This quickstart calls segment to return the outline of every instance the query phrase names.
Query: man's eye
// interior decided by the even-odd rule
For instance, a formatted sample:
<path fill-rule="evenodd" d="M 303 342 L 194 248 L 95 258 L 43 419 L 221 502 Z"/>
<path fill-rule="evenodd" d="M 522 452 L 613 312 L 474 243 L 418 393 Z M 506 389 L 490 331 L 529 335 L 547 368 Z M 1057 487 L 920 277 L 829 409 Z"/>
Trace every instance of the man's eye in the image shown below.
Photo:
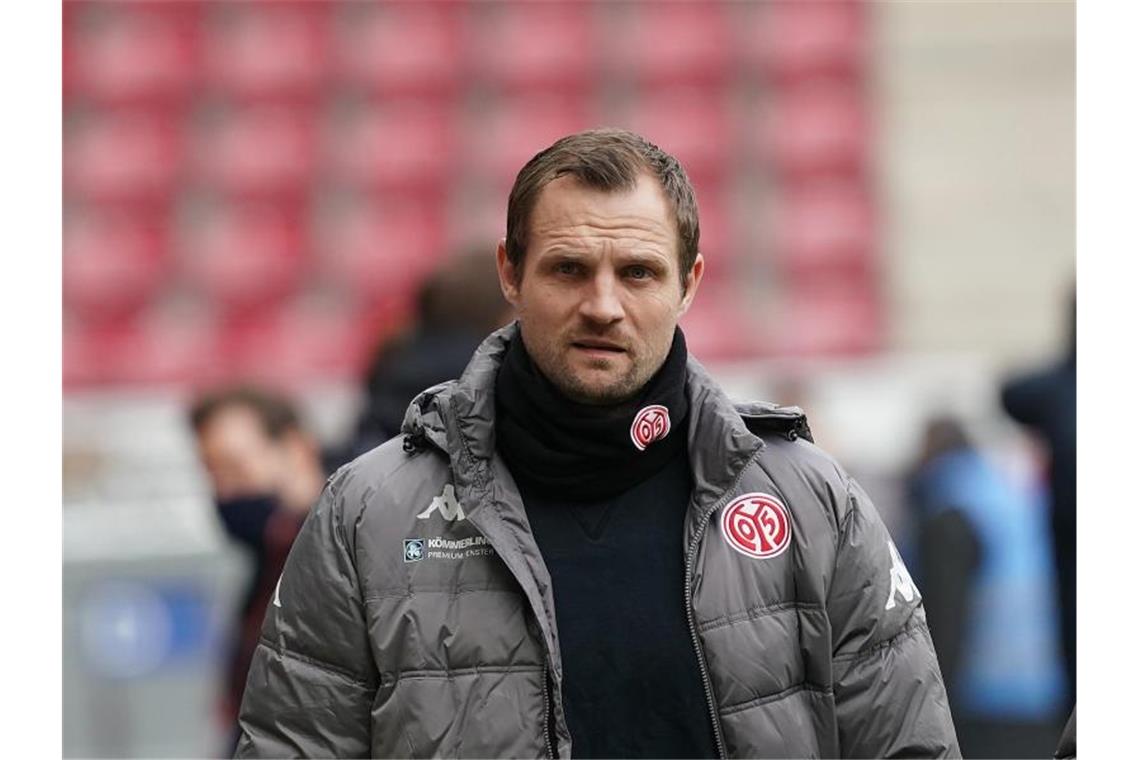
<path fill-rule="evenodd" d="M 634 279 L 646 279 L 652 277 L 652 271 L 646 267 L 642 266 L 632 266 L 626 270 L 628 276 Z"/>
<path fill-rule="evenodd" d="M 580 270 L 580 265 L 574 262 L 561 262 L 555 265 L 555 270 L 557 273 L 570 275 L 577 274 Z"/>

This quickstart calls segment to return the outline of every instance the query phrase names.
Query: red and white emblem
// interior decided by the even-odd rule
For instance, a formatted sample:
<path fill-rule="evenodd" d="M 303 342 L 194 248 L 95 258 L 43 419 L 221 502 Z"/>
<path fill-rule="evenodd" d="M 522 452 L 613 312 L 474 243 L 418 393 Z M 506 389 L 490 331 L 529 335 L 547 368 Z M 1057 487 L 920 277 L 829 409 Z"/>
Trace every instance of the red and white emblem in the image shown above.
<path fill-rule="evenodd" d="M 667 436 L 671 428 L 670 416 L 667 407 L 660 405 L 650 405 L 640 410 L 631 425 L 630 434 L 633 443 L 637 449 L 643 451 L 651 443 Z"/>
<path fill-rule="evenodd" d="M 722 511 L 721 526 L 727 543 L 738 552 L 754 558 L 771 558 L 779 555 L 787 549 L 791 535 L 791 524 L 786 507 L 774 496 L 761 493 L 749 493 L 737 498 Z"/>

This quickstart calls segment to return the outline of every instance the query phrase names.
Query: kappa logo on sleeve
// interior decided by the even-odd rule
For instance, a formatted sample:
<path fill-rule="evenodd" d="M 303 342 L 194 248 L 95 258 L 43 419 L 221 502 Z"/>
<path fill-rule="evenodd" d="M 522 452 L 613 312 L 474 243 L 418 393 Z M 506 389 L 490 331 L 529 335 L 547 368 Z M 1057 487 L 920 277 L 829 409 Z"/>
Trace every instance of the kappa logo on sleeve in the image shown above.
<path fill-rule="evenodd" d="M 461 506 L 456 498 L 453 484 L 446 484 L 441 495 L 433 498 L 427 509 L 417 515 L 417 519 L 428 519 L 433 512 L 437 511 L 448 521 L 461 521 L 465 519 L 465 515 Z"/>
<path fill-rule="evenodd" d="M 884 610 L 892 610 L 896 606 L 895 595 L 900 594 L 905 602 L 910 602 L 920 595 L 898 551 L 893 542 L 888 540 L 888 547 L 892 562 L 890 573 L 890 589 Z"/>

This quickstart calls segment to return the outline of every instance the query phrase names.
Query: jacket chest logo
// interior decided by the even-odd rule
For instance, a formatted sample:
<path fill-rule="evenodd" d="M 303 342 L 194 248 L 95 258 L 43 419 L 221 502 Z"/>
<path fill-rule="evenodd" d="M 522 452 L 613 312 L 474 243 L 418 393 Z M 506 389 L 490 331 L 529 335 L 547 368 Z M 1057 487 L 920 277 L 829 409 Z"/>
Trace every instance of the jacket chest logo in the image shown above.
<path fill-rule="evenodd" d="M 736 498 L 722 511 L 721 526 L 726 543 L 734 550 L 749 557 L 765 559 L 777 556 L 784 552 L 790 543 L 791 525 L 787 509 L 776 497 L 762 493 L 748 493 Z"/>

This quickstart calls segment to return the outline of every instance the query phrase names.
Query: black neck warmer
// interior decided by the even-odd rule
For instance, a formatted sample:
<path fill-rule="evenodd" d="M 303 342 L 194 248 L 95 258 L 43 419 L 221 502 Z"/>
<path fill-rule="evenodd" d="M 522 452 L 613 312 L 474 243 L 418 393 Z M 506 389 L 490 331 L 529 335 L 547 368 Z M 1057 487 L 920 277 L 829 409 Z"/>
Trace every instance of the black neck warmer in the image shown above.
<path fill-rule="evenodd" d="M 678 327 L 669 353 L 660 369 L 631 400 L 610 406 L 583 405 L 567 398 L 535 367 L 518 336 L 509 343 L 495 385 L 497 447 L 521 487 L 541 497 L 570 501 L 594 501 L 614 497 L 654 474 L 684 448 L 688 407 L 685 384 L 687 351 L 683 335 Z"/>

